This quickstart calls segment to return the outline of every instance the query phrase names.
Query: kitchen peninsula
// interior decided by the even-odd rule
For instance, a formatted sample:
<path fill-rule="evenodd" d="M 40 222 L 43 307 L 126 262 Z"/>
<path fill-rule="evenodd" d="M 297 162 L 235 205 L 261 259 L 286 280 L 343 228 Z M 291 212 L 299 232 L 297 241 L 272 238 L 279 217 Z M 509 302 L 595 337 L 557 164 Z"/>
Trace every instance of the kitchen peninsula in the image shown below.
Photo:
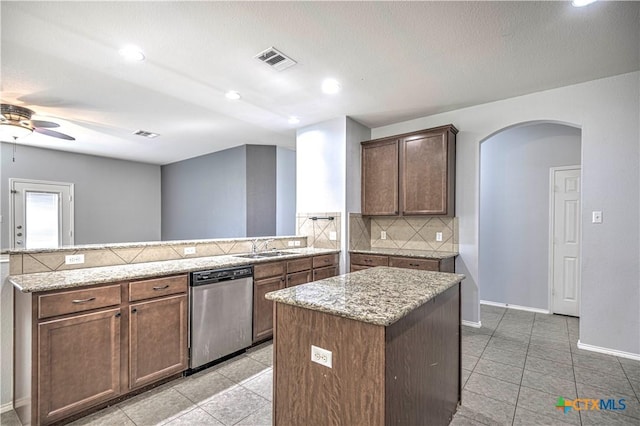
<path fill-rule="evenodd" d="M 461 394 L 460 371 L 460 284 L 465 275 L 384 267 L 377 267 L 269 293 L 265 296 L 275 302 L 274 375 L 274 425 L 301 424 L 356 424 L 379 425 L 404 424 L 448 424 L 455 413 Z"/>

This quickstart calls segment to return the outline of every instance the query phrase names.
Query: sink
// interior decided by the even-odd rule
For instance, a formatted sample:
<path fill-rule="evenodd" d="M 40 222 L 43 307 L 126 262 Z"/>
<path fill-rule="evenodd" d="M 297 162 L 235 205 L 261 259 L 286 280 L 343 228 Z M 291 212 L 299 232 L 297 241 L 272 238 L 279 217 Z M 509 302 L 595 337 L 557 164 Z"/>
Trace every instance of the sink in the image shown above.
<path fill-rule="evenodd" d="M 268 258 L 273 257 L 277 257 L 291 254 L 293 254 L 288 252 L 282 251 L 268 251 L 270 252 L 252 253 L 240 255 L 232 255 L 235 257 L 245 258 L 252 259 Z"/>

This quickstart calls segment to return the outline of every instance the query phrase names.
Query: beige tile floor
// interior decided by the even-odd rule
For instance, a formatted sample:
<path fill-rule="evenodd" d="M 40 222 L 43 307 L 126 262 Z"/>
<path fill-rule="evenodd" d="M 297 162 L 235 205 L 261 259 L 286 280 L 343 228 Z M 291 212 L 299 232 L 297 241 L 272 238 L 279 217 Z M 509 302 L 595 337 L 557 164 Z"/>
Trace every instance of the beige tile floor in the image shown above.
<path fill-rule="evenodd" d="M 578 319 L 553 315 L 545 315 L 493 307 L 483 305 L 481 313 L 483 328 L 463 327 L 462 345 L 463 361 L 462 379 L 463 385 L 462 404 L 451 425 L 640 425 L 640 362 L 577 349 Z M 267 344 L 254 348 L 242 355 L 189 377 L 179 379 L 79 420 L 72 425 L 271 425 L 272 375 L 272 346 Z M 567 399 L 582 398 L 625 398 L 627 409 L 619 411 L 571 411 L 565 414 L 554 408 L 559 395 Z M 13 411 L 1 415 L 1 426 L 20 425 Z"/>

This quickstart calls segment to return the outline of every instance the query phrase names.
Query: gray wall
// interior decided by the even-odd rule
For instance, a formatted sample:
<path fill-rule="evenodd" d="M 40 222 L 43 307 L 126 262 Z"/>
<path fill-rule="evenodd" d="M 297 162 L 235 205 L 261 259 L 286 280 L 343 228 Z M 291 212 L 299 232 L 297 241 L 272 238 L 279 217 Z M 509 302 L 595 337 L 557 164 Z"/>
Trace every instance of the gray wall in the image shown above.
<path fill-rule="evenodd" d="M 210 154 L 162 166 L 162 240 L 173 240 L 231 237 L 245 237 L 247 233 L 246 176 L 246 146 L 240 146 Z"/>
<path fill-rule="evenodd" d="M 556 124 L 537 124 L 506 129 L 481 143 L 480 184 L 479 274 L 483 284 L 480 289 L 481 300 L 511 304 L 548 310 L 549 203 L 550 167 L 580 165 L 581 158 L 581 131 L 573 127 Z"/>
<path fill-rule="evenodd" d="M 456 213 L 459 219 L 460 256 L 456 259 L 456 270 L 467 277 L 462 283 L 463 320 L 478 322 L 480 318 L 478 289 L 484 287 L 478 276 L 479 188 L 480 142 L 500 131 L 518 124 L 539 121 L 568 123 L 582 128 L 582 240 L 580 345 L 640 355 L 640 217 L 640 73 L 633 72 L 443 113 L 374 129 L 371 135 L 376 138 L 452 123 L 461 131 L 457 134 Z M 590 215 L 595 210 L 603 211 L 603 224 L 591 224 Z"/>
<path fill-rule="evenodd" d="M 168 240 L 285 235 L 295 235 L 295 152 L 273 146 L 253 145 L 244 145 L 222 151 L 162 166 L 162 240 Z"/>
<path fill-rule="evenodd" d="M 1 143 L 0 197 L 6 201 L 2 203 L 2 248 L 8 248 L 9 240 L 9 225 L 8 178 L 18 178 L 75 183 L 75 244 L 111 243 L 139 241 L 156 241 L 160 239 L 160 166 L 148 164 L 18 145 L 15 155 L 15 162 L 12 161 L 13 144 Z"/>
<path fill-rule="evenodd" d="M 247 218 L 246 237 L 271 236 L 276 235 L 276 167 L 277 163 L 275 146 L 253 145 L 246 145 L 246 204 Z"/>
<path fill-rule="evenodd" d="M 296 151 L 280 147 L 276 147 L 276 154 L 277 158 L 276 163 L 276 235 L 281 236 L 296 235 Z"/>

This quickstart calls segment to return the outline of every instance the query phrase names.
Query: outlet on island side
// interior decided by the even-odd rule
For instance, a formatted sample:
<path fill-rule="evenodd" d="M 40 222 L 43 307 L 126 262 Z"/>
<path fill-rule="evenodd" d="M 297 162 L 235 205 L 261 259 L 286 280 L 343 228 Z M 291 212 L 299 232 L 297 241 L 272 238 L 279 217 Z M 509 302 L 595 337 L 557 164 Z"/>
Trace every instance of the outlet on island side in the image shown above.
<path fill-rule="evenodd" d="M 311 361 L 319 364 L 332 369 L 332 352 L 328 350 L 312 345 L 311 346 Z"/>

